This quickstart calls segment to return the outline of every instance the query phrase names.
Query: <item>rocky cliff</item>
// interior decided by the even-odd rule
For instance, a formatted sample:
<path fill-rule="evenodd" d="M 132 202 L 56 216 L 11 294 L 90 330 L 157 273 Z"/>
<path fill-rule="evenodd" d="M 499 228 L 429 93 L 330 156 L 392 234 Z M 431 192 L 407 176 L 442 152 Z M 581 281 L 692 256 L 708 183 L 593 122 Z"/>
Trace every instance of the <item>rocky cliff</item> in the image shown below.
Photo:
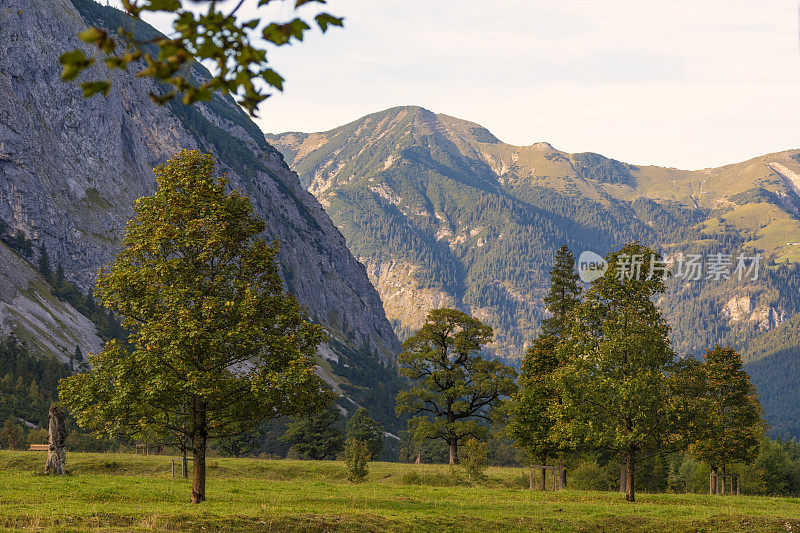
<path fill-rule="evenodd" d="M 62 263 L 67 276 L 85 290 L 91 287 L 98 267 L 109 262 L 117 251 L 125 222 L 132 216 L 132 201 L 155 190 L 152 169 L 184 147 L 216 152 L 221 172 L 227 172 L 232 185 L 248 192 L 258 213 L 269 223 L 266 238 L 280 240 L 280 269 L 287 286 L 307 309 L 312 319 L 326 326 L 332 339 L 324 351 L 340 370 L 357 365 L 392 369 L 398 343 L 364 267 L 351 256 L 344 239 L 315 199 L 300 184 L 296 175 L 287 167 L 281 154 L 270 146 L 254 123 L 228 98 L 218 97 L 190 108 L 174 103 L 160 108 L 149 100 L 149 92 L 158 90 L 151 81 L 115 71 L 110 95 L 84 99 L 77 84 L 62 82 L 58 56 L 79 46 L 89 54 L 97 53 L 77 39 L 76 34 L 91 23 L 113 30 L 128 23 L 120 12 L 86 0 L 4 0 L 0 5 L 0 170 L 0 218 L 48 250 L 53 264 Z M 348 380 L 334 375 L 333 368 L 323 362 L 329 382 L 340 384 Z M 351 385 L 364 390 L 371 384 L 350 375 Z M 88 76 L 101 77 L 105 67 L 95 66 Z M 141 24 L 135 30 L 145 35 L 155 30 Z"/>

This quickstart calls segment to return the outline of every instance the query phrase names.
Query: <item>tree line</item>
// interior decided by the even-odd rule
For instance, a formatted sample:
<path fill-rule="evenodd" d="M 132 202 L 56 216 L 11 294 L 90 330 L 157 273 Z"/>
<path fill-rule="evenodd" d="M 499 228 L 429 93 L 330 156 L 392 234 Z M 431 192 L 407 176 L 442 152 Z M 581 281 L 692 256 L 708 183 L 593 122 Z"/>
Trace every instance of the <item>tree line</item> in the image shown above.
<path fill-rule="evenodd" d="M 116 261 L 100 271 L 95 291 L 102 306 L 124 318 L 125 341 L 110 340 L 101 353 L 90 355 L 91 370 L 60 380 L 59 397 L 82 428 L 121 441 L 140 439 L 173 446 L 194 457 L 192 502 L 205 501 L 205 457 L 209 445 L 239 455 L 250 446 L 249 436 L 273 422 L 294 456 L 310 458 L 346 457 L 354 481 L 363 477 L 366 459 L 378 457 L 384 429 L 364 411 L 356 411 L 343 438 L 329 388 L 314 374 L 314 353 L 324 335 L 284 289 L 276 269 L 277 244 L 258 239 L 264 228 L 245 195 L 229 188 L 224 176 L 214 177 L 214 157 L 194 151 L 185 151 L 156 169 L 158 187 L 154 195 L 138 200 Z M 446 445 L 446 457 L 453 465 L 467 459 L 471 479 L 480 479 L 480 464 L 492 449 L 480 442 L 500 432 L 534 463 L 569 462 L 593 452 L 625 462 L 628 499 L 635 500 L 637 465 L 687 450 L 716 470 L 753 458 L 763 430 L 758 403 L 736 352 L 719 346 L 707 354 L 705 361 L 678 358 L 668 339 L 669 328 L 653 300 L 665 290 L 662 276 L 616 276 L 618 259 L 635 254 L 658 260 L 657 253 L 636 242 L 608 255 L 609 271 L 584 292 L 577 283 L 572 255 L 566 247 L 558 249 L 547 306 L 552 316 L 543 321 L 541 334 L 528 349 L 521 374 L 500 362 L 486 359 L 483 352 L 493 338 L 493 328 L 460 311 L 445 308 L 431 311 L 424 326 L 405 342 L 398 364 L 410 387 L 397 394 L 397 414 L 409 416 L 409 432 L 400 436 L 406 454 L 420 457 L 426 444 L 439 441 Z M 458 450 L 466 444 L 468 452 L 463 458 Z"/>
<path fill-rule="evenodd" d="M 739 356 L 732 348 L 716 346 L 705 354 L 704 360 L 678 357 L 669 340 L 669 328 L 654 300 L 664 292 L 666 272 L 625 270 L 626 259 L 640 255 L 648 265 L 662 260 L 658 253 L 639 243 L 631 243 L 607 255 L 608 271 L 583 292 L 574 269 L 574 257 L 566 245 L 559 248 L 551 275 L 551 290 L 545 301 L 551 316 L 542 322 L 541 333 L 528 348 L 518 381 L 514 370 L 501 363 L 480 358 L 480 350 L 492 340 L 492 329 L 460 311 L 445 309 L 431 311 L 423 328 L 405 342 L 399 361 L 402 373 L 412 381 L 412 388 L 397 395 L 397 411 L 413 414 L 410 424 L 416 440 L 441 439 L 450 447 L 450 464 L 458 463 L 458 443 L 467 437 L 483 437 L 491 426 L 508 419 L 506 431 L 533 464 L 547 465 L 549 459 L 563 463 L 570 454 L 593 452 L 617 457 L 623 466 L 620 483 L 625 489 L 627 501 L 635 501 L 637 467 L 641 462 L 687 449 L 712 469 L 712 485 L 718 478 L 723 484 L 729 465 L 754 461 L 765 429 L 760 403 Z"/>

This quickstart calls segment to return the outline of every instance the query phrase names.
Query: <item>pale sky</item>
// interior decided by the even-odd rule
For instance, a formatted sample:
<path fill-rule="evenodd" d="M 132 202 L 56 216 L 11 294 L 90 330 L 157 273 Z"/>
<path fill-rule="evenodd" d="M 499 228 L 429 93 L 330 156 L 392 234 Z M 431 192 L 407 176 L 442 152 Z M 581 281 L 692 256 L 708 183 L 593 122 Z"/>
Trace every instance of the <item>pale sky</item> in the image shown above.
<path fill-rule="evenodd" d="M 654 164 L 693 169 L 741 161 L 754 156 L 800 146 L 800 43 L 798 0 L 544 1 L 526 0 L 328 0 L 327 11 L 345 17 L 345 29 L 332 29 L 323 37 L 318 32 L 300 44 L 275 50 L 270 56 L 271 64 L 286 78 L 285 91 L 262 103 L 258 123 L 265 132 L 323 131 L 389 107 L 412 104 L 482 124 L 503 141 L 521 146 L 544 140 L 568 152 L 595 151 L 633 164 Z"/>

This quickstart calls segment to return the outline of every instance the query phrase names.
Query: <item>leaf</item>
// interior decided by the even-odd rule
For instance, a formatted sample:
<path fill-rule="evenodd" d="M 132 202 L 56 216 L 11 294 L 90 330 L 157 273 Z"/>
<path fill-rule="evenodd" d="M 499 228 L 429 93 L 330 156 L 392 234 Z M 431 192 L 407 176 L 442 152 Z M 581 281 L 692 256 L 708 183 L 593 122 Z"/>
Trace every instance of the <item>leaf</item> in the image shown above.
<path fill-rule="evenodd" d="M 88 98 L 93 96 L 99 92 L 103 93 L 107 98 L 111 85 L 110 79 L 109 81 L 101 81 L 85 82 L 80 84 L 83 90 L 83 94 L 84 98 Z"/>
<path fill-rule="evenodd" d="M 315 16 L 315 19 L 322 32 L 325 33 L 329 26 L 334 26 L 343 27 L 343 18 L 335 17 L 327 13 L 322 13 Z"/>
<path fill-rule="evenodd" d="M 61 55 L 59 59 L 60 63 L 64 66 L 61 76 L 63 80 L 70 81 L 74 79 L 84 70 L 94 63 L 94 59 L 87 58 L 82 51 L 77 49 Z"/>
<path fill-rule="evenodd" d="M 153 102 L 159 105 L 164 105 L 170 101 L 178 92 L 174 90 L 161 95 L 155 94 L 151 92 L 149 95 Z"/>
<path fill-rule="evenodd" d="M 172 12 L 176 11 L 181 8 L 181 4 L 179 0 L 149 0 L 149 4 L 142 5 L 142 9 L 148 11 L 168 11 Z"/>
<path fill-rule="evenodd" d="M 279 46 L 287 44 L 293 36 L 298 40 L 302 40 L 304 31 L 311 28 L 301 19 L 297 18 L 287 23 L 283 24 L 272 23 L 265 27 L 262 31 L 263 38 Z"/>
<path fill-rule="evenodd" d="M 92 44 L 97 42 L 103 39 L 107 38 L 108 33 L 95 27 L 91 27 L 78 34 L 78 37 L 84 42 Z"/>
<path fill-rule="evenodd" d="M 276 88 L 281 91 L 283 90 L 283 84 L 284 78 L 272 69 L 266 69 L 262 74 L 262 78 L 270 85 Z"/>

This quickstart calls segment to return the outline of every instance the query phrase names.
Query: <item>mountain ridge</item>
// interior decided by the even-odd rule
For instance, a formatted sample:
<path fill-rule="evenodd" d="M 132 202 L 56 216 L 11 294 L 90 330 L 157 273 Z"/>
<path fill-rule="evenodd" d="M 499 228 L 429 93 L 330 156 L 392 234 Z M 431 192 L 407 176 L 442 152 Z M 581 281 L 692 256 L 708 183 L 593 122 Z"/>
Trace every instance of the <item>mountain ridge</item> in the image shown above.
<path fill-rule="evenodd" d="M 493 326 L 496 334 L 490 353 L 517 364 L 546 313 L 543 302 L 555 248 L 567 243 L 577 254 L 587 249 L 601 254 L 634 239 L 656 246 L 671 259 L 681 253 L 730 256 L 763 254 L 762 276 L 757 280 L 703 279 L 690 283 L 671 282 L 661 306 L 673 328 L 672 339 L 679 353 L 698 356 L 717 343 L 734 345 L 747 356 L 750 343 L 800 312 L 800 290 L 794 280 L 800 272 L 800 212 L 800 149 L 777 152 L 715 168 L 693 171 L 623 162 L 590 152 L 566 153 L 543 141 L 522 147 L 505 144 L 479 124 L 415 107 L 396 107 L 374 113 L 325 132 L 265 135 L 266 139 L 283 153 L 305 187 L 317 197 L 345 237 L 352 252 L 365 266 L 399 337 L 405 337 L 421 326 L 426 310 L 443 304 L 463 309 Z"/>

